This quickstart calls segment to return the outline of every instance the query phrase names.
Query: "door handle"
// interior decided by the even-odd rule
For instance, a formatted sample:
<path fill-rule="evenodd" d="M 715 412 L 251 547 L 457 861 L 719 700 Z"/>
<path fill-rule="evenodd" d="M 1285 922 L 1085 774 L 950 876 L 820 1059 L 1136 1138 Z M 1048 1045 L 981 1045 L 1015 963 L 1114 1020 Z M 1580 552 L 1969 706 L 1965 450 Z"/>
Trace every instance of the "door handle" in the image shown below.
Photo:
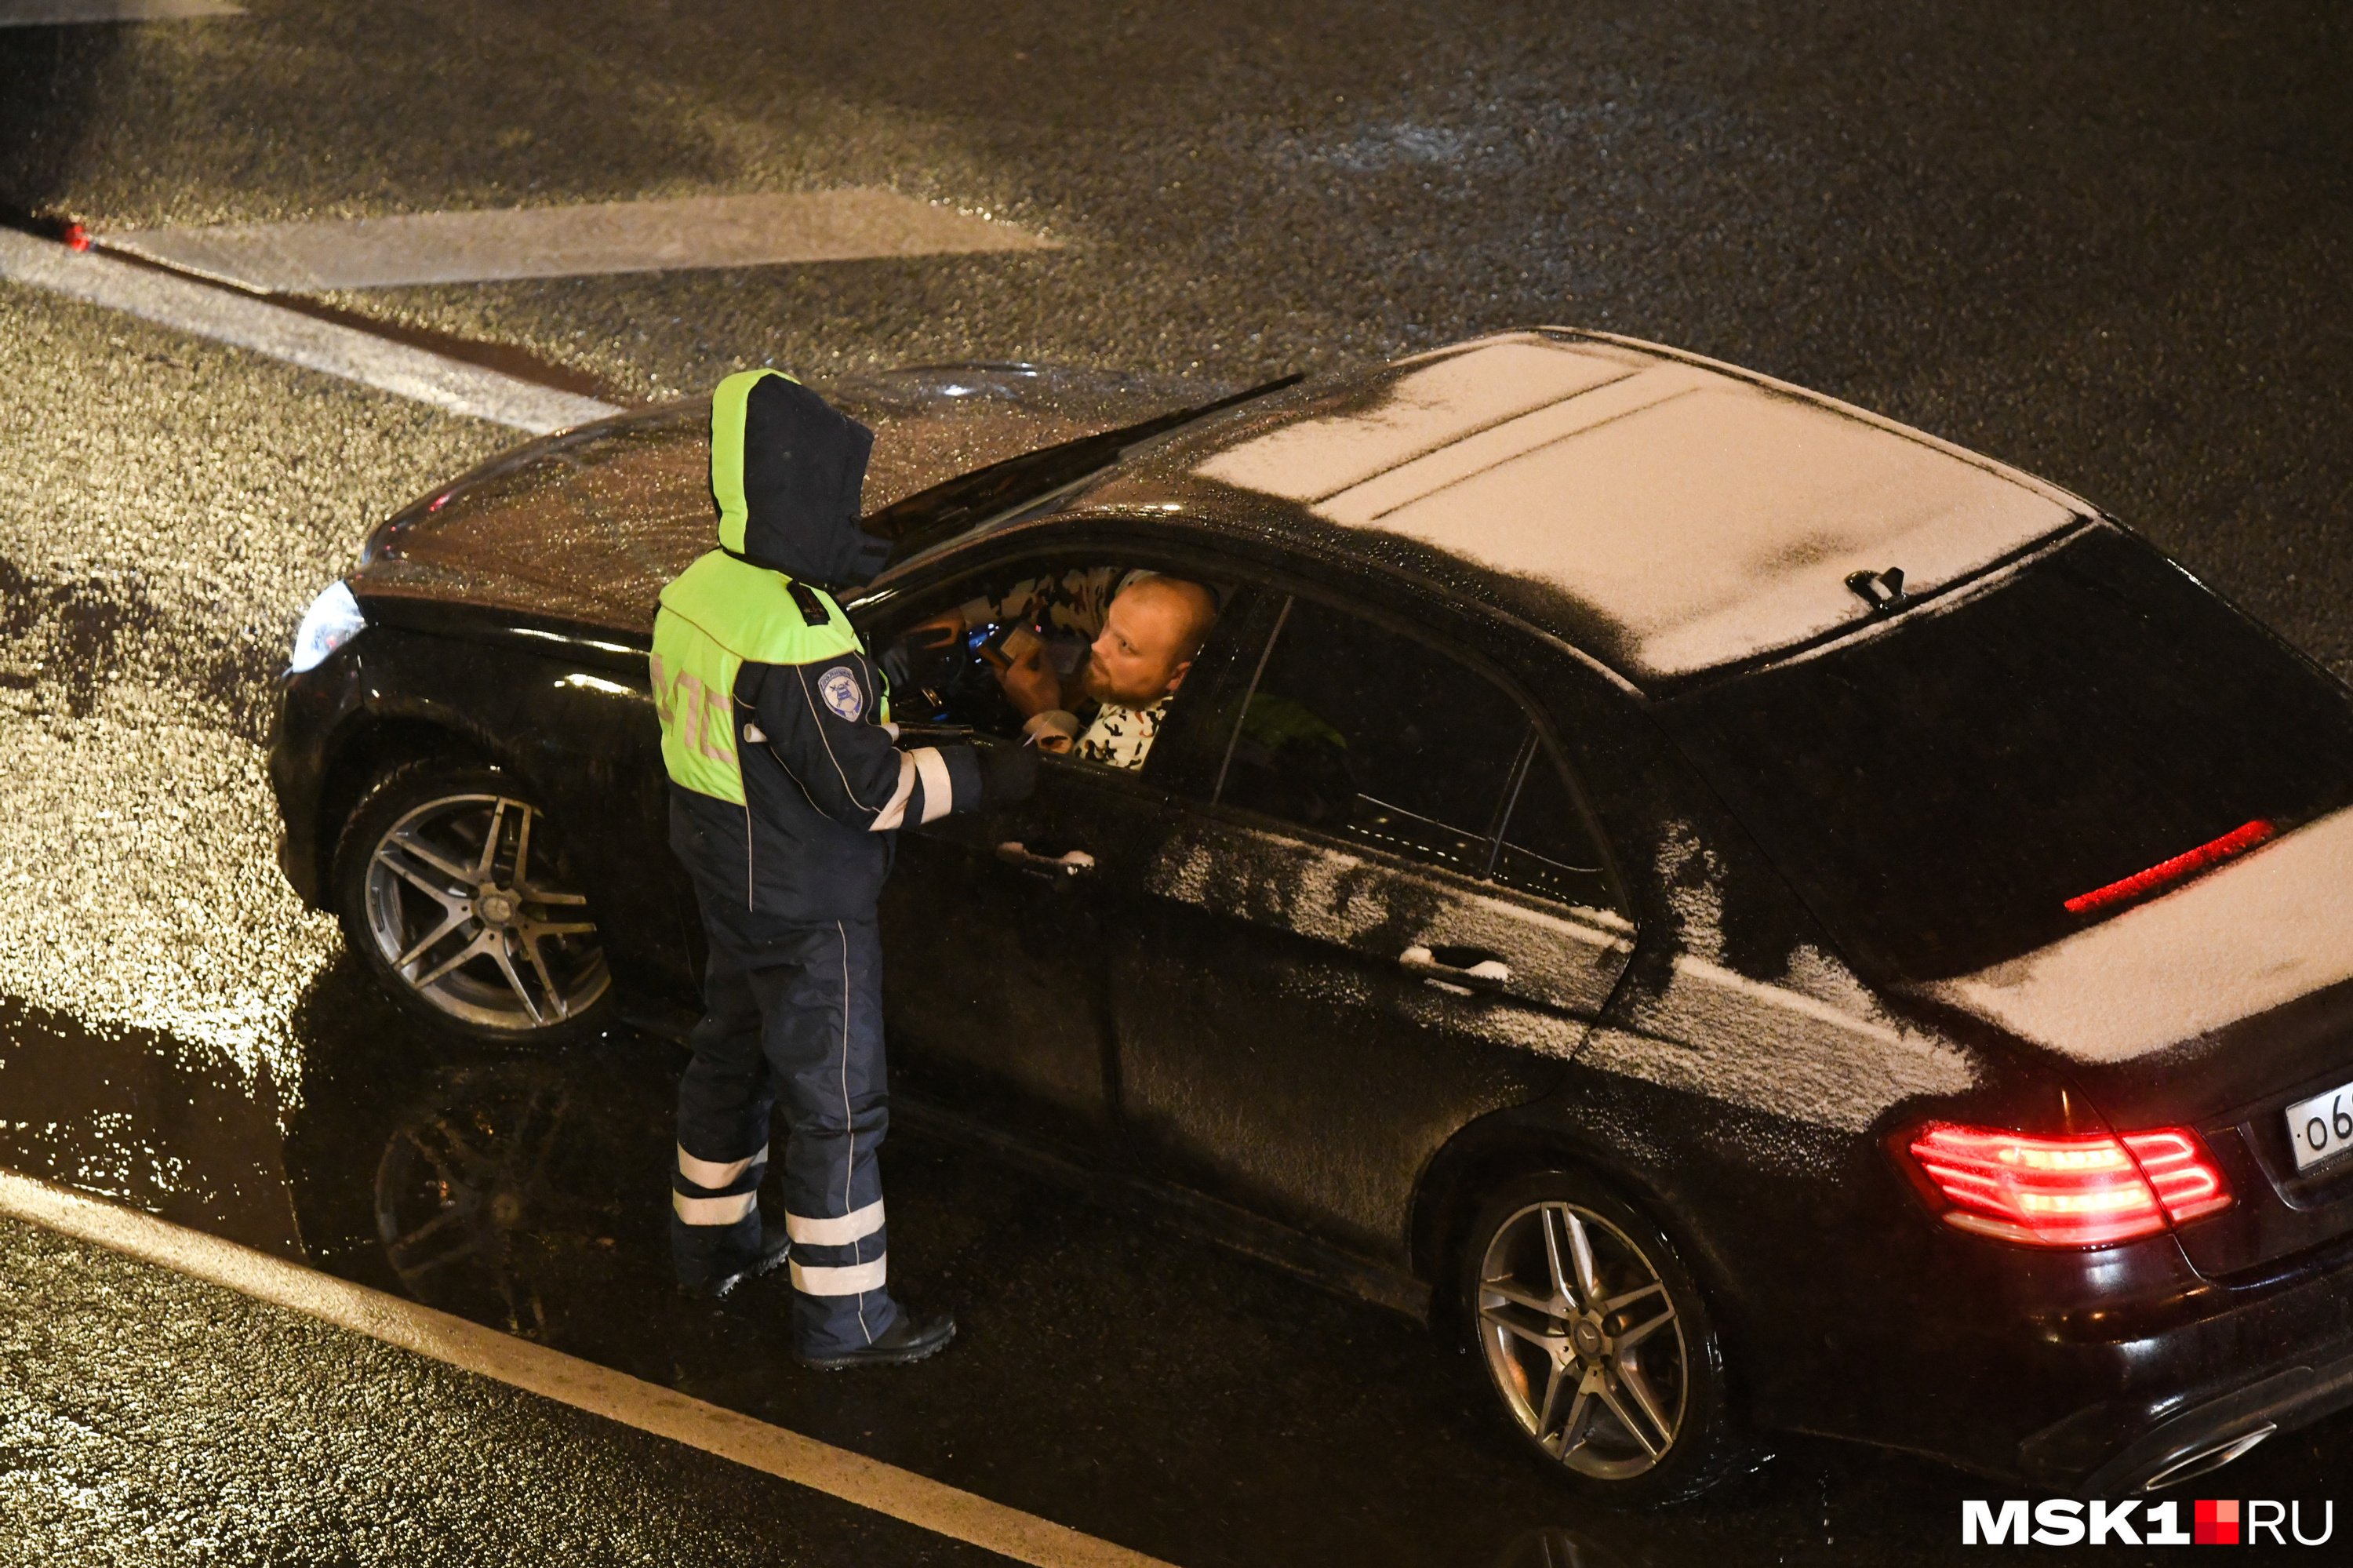
<path fill-rule="evenodd" d="M 1511 981 L 1511 968 L 1501 959 L 1476 949 L 1445 948 L 1435 952 L 1430 947 L 1417 945 L 1405 949 L 1398 960 L 1401 968 L 1431 981 L 1482 991 L 1502 991 Z"/>
<path fill-rule="evenodd" d="M 1030 853 L 1021 842 L 1008 841 L 996 846 L 995 853 L 997 860 L 1029 872 L 1048 876 L 1074 877 L 1092 873 L 1096 866 L 1095 859 L 1084 850 L 1072 849 L 1059 856 L 1047 856 Z"/>

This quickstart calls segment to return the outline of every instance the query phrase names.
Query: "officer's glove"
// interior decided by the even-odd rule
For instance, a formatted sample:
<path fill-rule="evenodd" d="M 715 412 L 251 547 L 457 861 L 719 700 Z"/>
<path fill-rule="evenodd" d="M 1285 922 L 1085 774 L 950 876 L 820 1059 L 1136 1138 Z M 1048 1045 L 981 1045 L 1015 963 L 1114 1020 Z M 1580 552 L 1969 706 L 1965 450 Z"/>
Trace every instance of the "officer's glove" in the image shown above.
<path fill-rule="evenodd" d="M 1025 744 L 999 744 L 975 747 L 981 780 L 981 802 L 984 807 L 1008 804 L 1028 799 L 1034 790 L 1038 769 L 1038 753 L 1034 747 Z"/>

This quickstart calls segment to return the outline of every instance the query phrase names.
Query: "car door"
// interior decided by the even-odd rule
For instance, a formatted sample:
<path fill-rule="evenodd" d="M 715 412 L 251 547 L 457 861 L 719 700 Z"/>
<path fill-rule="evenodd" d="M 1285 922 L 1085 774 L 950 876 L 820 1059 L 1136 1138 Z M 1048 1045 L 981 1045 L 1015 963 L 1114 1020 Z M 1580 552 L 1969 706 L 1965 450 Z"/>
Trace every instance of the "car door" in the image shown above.
<path fill-rule="evenodd" d="M 1132 915 L 1113 941 L 1113 1010 L 1124 1120 L 1132 1143 L 1155 1172 L 1366 1254 L 1402 1262 L 1413 1183 L 1444 1140 L 1477 1115 L 1537 1097 L 1556 1079 L 1627 967 L 1633 937 L 1570 783 L 1534 714 L 1502 682 L 1412 630 L 1313 599 L 1288 599 L 1242 696 L 1232 704 L 1194 805 L 1168 825 L 1141 878 Z"/>
<path fill-rule="evenodd" d="M 884 994 L 894 1077 L 913 1096 L 997 1131 L 1091 1159 L 1115 1154 L 1108 949 L 1142 869 L 1170 819 L 1171 796 L 1150 765 L 1134 771 L 1042 755 L 1035 794 L 1023 803 L 901 830 L 895 865 L 881 901 L 886 973 Z M 909 630 L 953 609 L 976 617 L 1017 583 L 1100 572 L 1105 556 L 1001 562 L 902 596 L 874 624 L 872 644 L 892 675 L 894 717 L 971 726 L 977 744 L 1019 744 L 1018 719 L 983 682 L 976 694 L 969 662 L 939 690 L 926 683 L 938 666 L 905 658 Z M 1172 704 L 1162 734 L 1181 733 L 1213 680 L 1188 681 Z M 1151 562 L 1126 554 L 1111 579 Z M 1206 650 L 1195 670 L 1209 670 L 1216 655 Z M 1242 602 L 1229 600 L 1228 616 L 1243 617 Z M 1039 616 L 1041 630 L 1054 636 L 1051 615 Z"/>

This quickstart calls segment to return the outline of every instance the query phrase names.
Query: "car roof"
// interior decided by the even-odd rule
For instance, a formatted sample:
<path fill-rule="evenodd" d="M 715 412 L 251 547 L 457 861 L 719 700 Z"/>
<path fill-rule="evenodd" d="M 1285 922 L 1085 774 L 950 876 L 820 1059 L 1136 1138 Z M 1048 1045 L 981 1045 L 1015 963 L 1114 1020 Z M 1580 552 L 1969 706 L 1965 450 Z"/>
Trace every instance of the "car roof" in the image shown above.
<path fill-rule="evenodd" d="M 1561 328 L 1491 336 L 1391 364 L 1347 382 L 1300 388 L 1170 440 L 1085 498 L 1091 505 L 1208 513 L 1292 533 L 1297 541 L 1417 567 L 1558 630 L 1640 685 L 1665 683 L 1834 634 L 1873 614 L 1847 577 L 1896 567 L 1915 597 L 1976 574 L 2093 514 L 2084 503 L 2042 481 L 1864 411 L 1750 373 L 1630 339 Z"/>

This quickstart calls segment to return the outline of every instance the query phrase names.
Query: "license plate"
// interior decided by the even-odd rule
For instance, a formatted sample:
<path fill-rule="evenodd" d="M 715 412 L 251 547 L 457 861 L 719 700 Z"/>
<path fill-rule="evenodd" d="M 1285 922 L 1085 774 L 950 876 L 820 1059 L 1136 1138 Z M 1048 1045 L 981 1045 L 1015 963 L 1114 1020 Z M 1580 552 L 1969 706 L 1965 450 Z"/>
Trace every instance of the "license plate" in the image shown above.
<path fill-rule="evenodd" d="M 2353 1083 L 2289 1106 L 2284 1115 L 2299 1172 L 2353 1150 Z"/>

